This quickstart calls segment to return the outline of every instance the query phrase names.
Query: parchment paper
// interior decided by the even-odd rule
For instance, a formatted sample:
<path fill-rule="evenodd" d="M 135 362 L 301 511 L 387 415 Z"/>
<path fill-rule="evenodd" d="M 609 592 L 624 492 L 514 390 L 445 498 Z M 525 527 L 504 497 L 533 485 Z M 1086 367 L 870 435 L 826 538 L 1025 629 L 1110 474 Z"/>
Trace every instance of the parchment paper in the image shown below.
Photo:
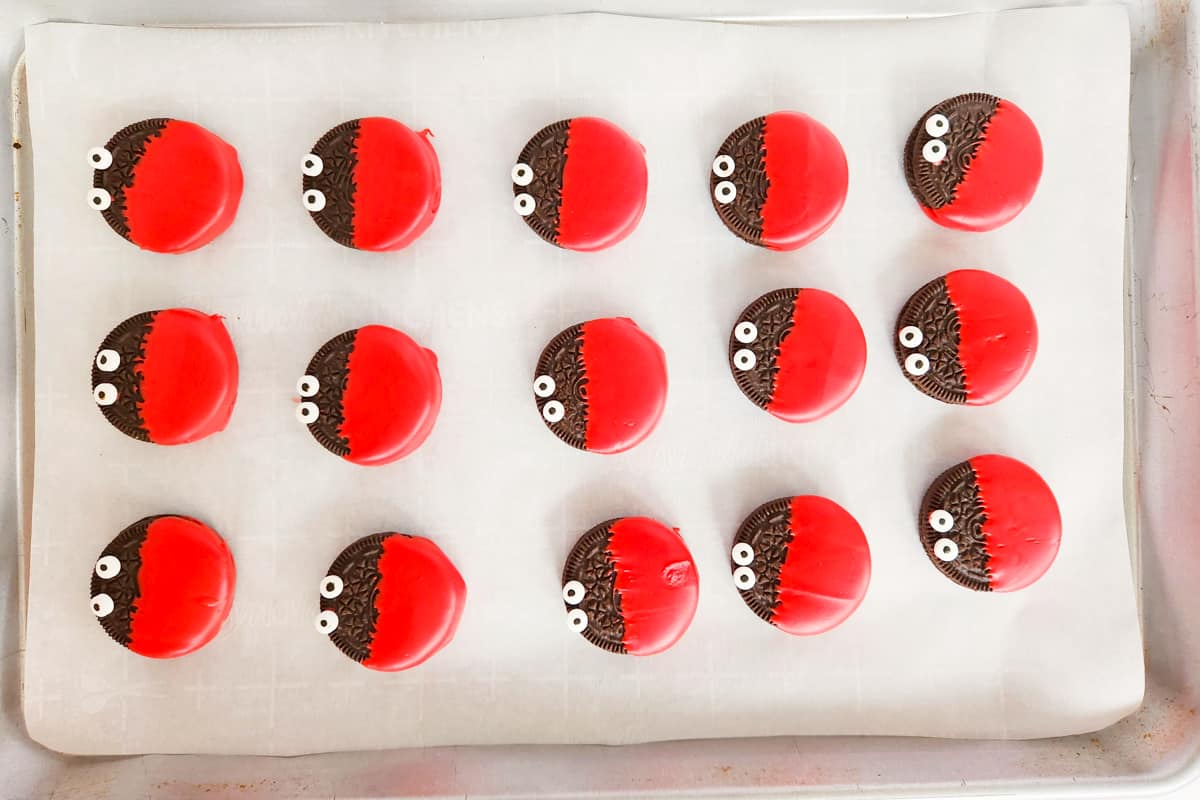
<path fill-rule="evenodd" d="M 1032 738 L 1101 728 L 1133 709 L 1143 695 L 1142 657 L 1122 514 L 1122 286 L 1129 36 L 1123 10 L 1091 7 L 886 23 L 822 23 L 775 28 L 594 16 L 445 24 L 297 29 L 165 30 L 48 24 L 29 29 L 27 57 L 35 171 L 36 462 L 24 708 L 32 737 L 71 753 L 205 752 L 274 753 L 466 743 L 595 742 L 805 733 L 863 733 Z M 163 115 L 197 120 L 239 148 L 246 188 L 235 225 L 212 245 L 178 258 L 142 252 L 117 237 L 84 203 L 91 176 L 84 153 L 131 120 Z M 163 511 L 197 515 L 226 536 L 239 566 L 235 609 L 220 635 L 197 654 L 171 661 L 147 661 L 111 643 L 88 606 L 89 571 L 104 544 L 132 520 Z M 224 314 L 242 363 L 238 407 L 226 432 L 183 448 L 154 447 L 124 437 L 104 422 L 90 395 L 89 362 L 102 335 L 127 315 L 177 305 Z M 433 536 L 465 575 L 470 598 L 456 639 L 425 665 L 403 674 L 375 674 L 349 661 L 313 629 L 318 582 L 336 554 L 356 537 L 385 529 Z M 360 469 L 326 454 L 294 418 L 294 384 L 316 347 L 343 329 L 374 322 L 398 326 L 439 353 L 446 400 L 432 438 L 412 457 L 386 468 Z M 995 450 L 1031 463 L 1055 489 L 1065 521 L 1061 555 L 1040 583 L 1012 595 L 970 593 L 942 577 L 926 560 L 913 525 L 925 485 L 949 464 Z M 1027 380 L 993 408 L 949 408 L 914 391 L 895 364 L 889 339 L 899 305 L 925 281 L 955 267 L 986 267 L 1015 281 L 1031 297 L 1042 344 Z M 862 608 L 838 630 L 814 638 L 792 638 L 756 619 L 733 589 L 726 554 L 737 524 L 760 502 L 793 492 L 831 496 L 859 518 L 872 548 L 874 576 Z M 922 217 L 903 182 L 899 149 L 916 118 L 940 98 L 980 89 L 1014 99 L 1040 126 L 1046 170 L 1034 202 L 1014 223 L 989 235 L 944 231 Z M 643 513 L 680 527 L 702 574 L 696 622 L 673 650 L 646 659 L 608 655 L 567 630 L 559 594 L 560 565 L 576 537 L 594 522 Z M 386 115 L 435 132 L 445 189 L 435 225 L 410 249 L 390 255 L 351 252 L 324 238 L 300 205 L 300 159 L 326 128 L 359 115 Z M 740 242 L 720 225 L 707 196 L 709 163 L 725 134 L 750 117 L 789 107 L 815 115 L 842 140 L 852 182 L 844 212 L 826 235 L 795 254 L 768 253 Z M 573 254 L 545 245 L 513 213 L 508 169 L 528 135 L 557 118 L 589 114 L 613 119 L 646 145 L 651 180 L 646 216 L 630 240 L 602 254 Z M 672 381 L 662 425 L 646 444 L 618 457 L 572 451 L 543 428 L 530 394 L 531 369 L 544 343 L 564 326 L 600 315 L 631 315 L 665 347 Z M 786 425 L 748 404 L 729 376 L 724 345 L 738 311 L 764 290 L 805 285 L 835 291 L 858 313 L 870 351 L 863 385 L 843 409 L 816 424 Z"/>

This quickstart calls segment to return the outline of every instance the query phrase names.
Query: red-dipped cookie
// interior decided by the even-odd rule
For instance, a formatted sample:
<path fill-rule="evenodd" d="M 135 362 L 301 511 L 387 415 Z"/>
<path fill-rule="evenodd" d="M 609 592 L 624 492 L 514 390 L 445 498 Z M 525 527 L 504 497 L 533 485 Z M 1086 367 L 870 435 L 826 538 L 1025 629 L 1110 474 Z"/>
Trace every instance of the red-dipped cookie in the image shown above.
<path fill-rule="evenodd" d="M 344 122 L 324 134 L 302 160 L 303 202 L 318 227 L 333 240 L 345 246 L 366 251 L 391 251 L 403 248 L 420 236 L 432 223 L 441 202 L 441 182 L 439 161 L 429 141 L 430 131 L 415 132 L 393 118 L 369 117 Z"/>
<path fill-rule="evenodd" d="M 187 444 L 225 429 L 236 401 L 238 382 L 238 362 L 233 345 L 221 317 L 190 309 L 176 308 L 141 313 L 122 322 L 106 336 L 93 360 L 91 375 L 93 397 L 106 419 L 117 429 L 138 440 L 167 445 Z"/>
<path fill-rule="evenodd" d="M 989 231 L 1010 222 L 1029 204 L 1041 177 L 1043 162 L 1041 141 L 1034 122 L 1018 107 L 1008 100 L 982 93 L 969 93 L 950 98 L 930 108 L 912 129 L 904 149 L 904 170 L 909 187 L 925 215 L 942 226 L 967 231 Z"/>
<path fill-rule="evenodd" d="M 982 270 L 956 270 L 926 284 L 907 301 L 896 323 L 894 343 L 896 357 L 907 379 L 925 394 L 947 403 L 975 405 L 993 404 L 1008 395 L 1025 376 L 1033 363 L 1037 347 L 1037 326 L 1031 306 L 1022 292 L 1009 281 Z"/>
<path fill-rule="evenodd" d="M 537 363 L 533 388 L 536 404 L 546 426 L 563 441 L 578 449 L 607 454 L 623 452 L 642 442 L 657 426 L 665 404 L 668 383 L 665 356 L 658 344 L 628 318 L 606 318 L 575 325 L 558 334 L 544 349 Z"/>
<path fill-rule="evenodd" d="M 89 206 L 101 213 L 110 227 L 124 238 L 146 250 L 165 253 L 182 253 L 205 246 L 228 228 L 235 218 L 244 182 L 236 150 L 213 133 L 194 123 L 164 117 L 134 123 L 116 133 L 105 146 L 90 149 L 87 160 L 94 171 L 93 186 L 88 195 Z"/>
<path fill-rule="evenodd" d="M 1019 590 L 1038 580 L 1052 564 L 1059 549 L 1062 525 L 1058 504 L 1047 483 L 1032 469 L 1018 460 L 999 455 L 980 455 L 947 469 L 933 482 L 923 498 L 918 523 L 919 536 L 930 561 L 950 579 L 972 590 L 1006 592 Z"/>
<path fill-rule="evenodd" d="M 568 626 L 596 646 L 614 653 L 649 655 L 668 649 L 684 634 L 694 616 L 698 599 L 699 582 L 695 563 L 679 532 L 647 517 L 628 517 L 610 520 L 592 528 L 580 538 L 568 556 L 562 576 L 562 594 L 567 612 Z"/>
<path fill-rule="evenodd" d="M 738 236 L 749 243 L 777 250 L 794 250 L 814 240 L 830 227 L 844 205 L 848 184 L 848 168 L 844 151 L 834 134 L 810 116 L 793 111 L 780 111 L 752 120 L 735 129 L 723 143 L 711 166 L 710 191 L 714 207 L 724 224 Z"/>
<path fill-rule="evenodd" d="M 871 575 L 871 555 L 864 533 L 854 517 L 833 501 L 817 496 L 782 497 L 764 504 L 749 515 L 737 532 L 731 552 L 731 567 L 735 585 L 747 605 L 761 618 L 793 636 L 820 634 L 840 625 L 859 607 L 866 593 Z"/>
<path fill-rule="evenodd" d="M 647 171 L 643 147 L 615 124 L 601 118 L 577 117 L 553 123 L 535 134 L 524 147 L 511 171 L 515 209 L 534 232 L 551 244 L 576 251 L 596 251 L 612 246 L 623 240 L 636 228 L 646 207 Z"/>
<path fill-rule="evenodd" d="M 320 583 L 320 612 L 316 619 L 316 629 L 327 636 L 345 655 L 369 668 L 381 671 L 399 671 L 418 666 L 448 644 L 454 636 L 464 608 L 467 586 L 447 556 L 429 539 L 397 533 L 378 533 L 358 539 L 339 554 Z"/>
<path fill-rule="evenodd" d="M 778 289 L 760 297 L 743 310 L 730 336 L 728 353 L 730 368 L 737 385 L 752 402 L 780 419 L 794 423 L 814 421 L 831 413 L 845 403 L 860 384 L 865 367 L 866 343 L 860 324 L 850 308 L 835 295 L 818 289 Z"/>
<path fill-rule="evenodd" d="M 235 564 L 224 539 L 203 523 L 184 516 L 160 515 L 145 518 L 129 526 L 108 544 L 95 564 L 91 581 L 91 606 L 103 629 L 114 641 L 145 657 L 172 658 L 193 652 L 213 640 L 229 613 L 234 596 Z"/>
<path fill-rule="evenodd" d="M 295 414 L 317 441 L 329 451 L 353 463 L 370 466 L 384 465 L 405 457 L 418 448 L 432 432 L 441 404 L 442 390 L 436 355 L 396 329 L 379 325 L 369 325 L 337 335 L 318 350 L 296 387 L 301 399 Z"/>

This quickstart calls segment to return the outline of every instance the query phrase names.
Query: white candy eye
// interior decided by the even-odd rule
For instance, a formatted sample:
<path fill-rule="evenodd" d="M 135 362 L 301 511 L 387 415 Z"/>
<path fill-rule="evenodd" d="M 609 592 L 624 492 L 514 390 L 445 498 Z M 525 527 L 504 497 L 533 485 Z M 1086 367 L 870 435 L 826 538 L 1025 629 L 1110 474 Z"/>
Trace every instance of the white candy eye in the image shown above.
<path fill-rule="evenodd" d="M 101 593 L 91 598 L 91 605 L 93 613 L 99 618 L 104 618 L 113 612 L 115 606 L 111 597 L 105 593 Z"/>
<path fill-rule="evenodd" d="M 311 177 L 319 176 L 323 170 L 323 160 L 315 154 L 310 153 L 303 158 L 301 168 L 304 175 Z"/>
<path fill-rule="evenodd" d="M 320 594 L 323 598 L 330 599 L 335 599 L 342 593 L 344 586 L 343 580 L 338 575 L 328 575 L 322 580 L 320 588 Z"/>
<path fill-rule="evenodd" d="M 717 177 L 726 178 L 733 174 L 735 167 L 735 161 L 731 156 L 724 154 L 720 154 L 714 160 L 712 166 L 712 171 Z"/>
<path fill-rule="evenodd" d="M 733 360 L 735 367 L 742 371 L 747 371 L 755 367 L 757 360 L 754 352 L 747 348 L 743 348 L 735 352 Z"/>
<path fill-rule="evenodd" d="M 115 386 L 110 383 L 100 383 L 94 388 L 93 393 L 94 399 L 97 404 L 101 406 L 109 406 L 115 403 L 118 398 L 118 392 Z"/>
<path fill-rule="evenodd" d="M 551 400 L 544 405 L 542 411 L 543 416 L 546 421 L 551 423 L 555 423 L 563 419 L 565 411 L 562 403 L 556 400 Z"/>
<path fill-rule="evenodd" d="M 736 587 L 740 590 L 745 591 L 753 588 L 756 582 L 756 578 L 755 574 L 749 566 L 740 566 L 734 571 L 733 576 Z"/>
<path fill-rule="evenodd" d="M 105 190 L 101 188 L 93 188 L 88 193 L 88 203 L 91 208 L 98 211 L 102 211 L 108 209 L 111 205 L 112 199 L 110 194 Z"/>
<path fill-rule="evenodd" d="M 918 377 L 925 375 L 930 370 L 930 363 L 927 357 L 919 353 L 911 353 L 905 360 L 905 370 L 911 375 Z"/>
<path fill-rule="evenodd" d="M 923 147 L 922 152 L 924 160 L 932 164 L 939 164 L 946 156 L 947 150 L 943 141 L 939 139 L 929 139 Z"/>
<path fill-rule="evenodd" d="M 583 609 L 577 608 L 572 608 L 567 615 L 568 626 L 570 630 L 581 633 L 588 627 L 588 618 L 586 613 Z"/>
<path fill-rule="evenodd" d="M 112 555 L 108 555 L 100 558 L 95 565 L 95 573 L 99 578 L 110 579 L 117 576 L 121 570 L 121 565 L 119 559 Z"/>
<path fill-rule="evenodd" d="M 533 171 L 529 165 L 522 163 L 517 163 L 511 170 L 512 183 L 522 187 L 530 185 L 533 179 L 534 175 Z"/>
<path fill-rule="evenodd" d="M 941 538 L 934 544 L 934 552 L 937 558 L 945 562 L 955 561 L 959 554 L 959 549 L 957 544 L 952 540 L 948 538 Z"/>
<path fill-rule="evenodd" d="M 314 213 L 322 211 L 326 205 L 326 199 L 324 195 L 320 190 L 314 189 L 309 189 L 303 193 L 303 202 L 306 209 Z"/>
<path fill-rule="evenodd" d="M 902 328 L 899 333 L 899 340 L 902 345 L 907 348 L 914 348 L 922 344 L 924 339 L 922 331 L 916 326 L 909 325 Z"/>
<path fill-rule="evenodd" d="M 586 593 L 585 588 L 581 582 L 576 580 L 571 580 L 564 585 L 562 593 L 564 601 L 571 605 L 577 605 L 583 600 Z"/>
<path fill-rule="evenodd" d="M 93 169 L 100 170 L 106 169 L 111 165 L 113 160 L 112 155 L 105 147 L 94 147 L 89 150 L 87 154 L 88 163 Z"/>
<path fill-rule="evenodd" d="M 932 137 L 940 137 L 949 132 L 950 126 L 948 118 L 941 114 L 932 114 L 926 121 L 925 126 L 925 130 L 928 135 Z"/>
<path fill-rule="evenodd" d="M 95 362 L 97 368 L 104 372 L 112 372 L 119 368 L 121 359 L 119 355 L 115 350 L 109 349 L 103 349 L 97 354 Z"/>
<path fill-rule="evenodd" d="M 305 375 L 297 381 L 296 388 L 297 393 L 302 397 L 307 398 L 315 396 L 321 387 L 317 378 L 309 375 Z"/>
<path fill-rule="evenodd" d="M 733 546 L 731 555 L 734 563 L 740 566 L 749 566 L 753 561 L 754 557 L 754 553 L 750 544 L 745 542 L 739 542 Z"/>
<path fill-rule="evenodd" d="M 307 401 L 299 403 L 296 410 L 297 419 L 301 422 L 307 425 L 313 424 L 319 417 L 319 409 L 315 403 Z"/>
<path fill-rule="evenodd" d="M 734 335 L 736 340 L 741 343 L 746 344 L 752 343 L 757 340 L 758 333 L 757 326 L 752 322 L 746 321 L 739 324 L 735 329 Z"/>
<path fill-rule="evenodd" d="M 326 610 L 319 613 L 316 618 L 315 623 L 316 630 L 320 633 L 328 635 L 337 629 L 339 622 L 337 614 L 331 610 Z"/>
<path fill-rule="evenodd" d="M 714 196 L 717 201 L 722 204 L 727 204 L 731 202 L 735 199 L 737 192 L 736 187 L 731 181 L 725 180 L 719 182 L 714 189 Z"/>
<path fill-rule="evenodd" d="M 519 193 L 514 198 L 514 208 L 518 214 L 524 217 L 533 213 L 536 207 L 536 203 L 532 195 L 525 193 Z"/>
<path fill-rule="evenodd" d="M 948 511 L 941 509 L 937 509 L 930 513 L 928 521 L 932 529 L 940 533 L 946 533 L 953 529 L 955 521 L 953 516 Z"/>
<path fill-rule="evenodd" d="M 537 397 L 544 398 L 550 397 L 554 392 L 556 388 L 556 383 L 552 377 L 548 375 L 541 375 L 536 378 L 533 386 L 534 392 Z"/>

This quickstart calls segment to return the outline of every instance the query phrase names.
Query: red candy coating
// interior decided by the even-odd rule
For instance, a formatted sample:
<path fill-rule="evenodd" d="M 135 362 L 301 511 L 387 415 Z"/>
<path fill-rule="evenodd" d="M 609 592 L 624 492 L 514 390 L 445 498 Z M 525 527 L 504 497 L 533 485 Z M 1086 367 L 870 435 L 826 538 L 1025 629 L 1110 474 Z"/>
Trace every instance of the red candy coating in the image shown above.
<path fill-rule="evenodd" d="M 390 463 L 405 457 L 419 447 L 431 433 L 441 405 L 442 390 L 436 355 L 399 331 L 382 325 L 370 325 L 359 328 L 349 360 L 341 409 L 344 419 L 339 431 L 349 442 L 350 451 L 345 459 L 358 464 L 372 466 Z"/>
<path fill-rule="evenodd" d="M 979 270 L 957 270 L 945 275 L 947 293 L 957 312 L 960 327 L 958 357 L 964 371 L 968 405 L 984 405 L 996 402 L 1009 394 L 1027 373 L 1033 362 L 1037 347 L 1037 326 L 1031 306 L 1022 292 L 1010 282 L 991 273 Z"/>
<path fill-rule="evenodd" d="M 668 383 L 665 356 L 660 346 L 631 320 L 626 318 L 606 318 L 583 323 L 582 357 L 587 381 L 588 413 L 586 435 L 587 450 L 600 453 L 619 453 L 634 447 L 650 435 L 660 420 L 665 404 Z"/>
<path fill-rule="evenodd" d="M 243 178 L 235 149 L 213 133 L 194 123 L 169 119 L 160 135 L 148 138 L 145 151 L 133 167 L 133 183 L 125 188 L 125 216 L 130 240 L 144 249 L 165 253 L 183 253 L 205 246 L 228 228 L 236 215 L 242 191 Z"/>
<path fill-rule="evenodd" d="M 922 209 L 929 218 L 946 227 L 967 231 L 990 231 L 1011 221 L 1029 204 L 1039 182 L 1043 166 L 1043 155 L 1040 137 L 1032 120 L 1018 107 L 1009 101 L 1001 100 L 987 125 L 986 133 L 955 192 L 954 201 L 935 210 L 921 204 Z"/>
<path fill-rule="evenodd" d="M 140 549 L 141 564 L 137 574 L 140 594 L 133 604 L 129 649 L 141 655 L 154 658 L 173 658 L 193 652 L 213 640 L 229 613 L 234 598 L 235 568 L 232 556 L 224 540 L 214 531 L 196 520 L 177 516 L 163 516 L 150 523 L 145 540 Z"/>
<path fill-rule="evenodd" d="M 762 245 L 775 250 L 793 250 L 801 247 L 818 237 L 830 227 L 844 205 L 848 187 L 848 165 L 840 142 L 829 129 L 808 115 L 790 111 L 770 113 L 765 118 L 763 134 L 765 153 L 764 164 L 769 184 L 762 213 L 763 224 Z"/>
<path fill-rule="evenodd" d="M 1059 550 L 1062 530 L 1061 516 L 1055 497 L 1046 482 L 1030 467 L 1012 458 L 994 454 L 974 457 L 969 460 L 978 482 L 980 499 L 986 518 L 983 528 L 991 589 L 999 593 L 1019 590 L 1038 580 L 1052 564 Z"/>
<path fill-rule="evenodd" d="M 699 587 L 698 573 L 690 552 L 677 531 L 647 517 L 630 517 L 618 520 L 612 524 L 609 551 L 616 573 L 615 584 L 625 628 L 624 644 L 627 652 L 634 655 L 651 655 L 667 649 L 677 642 L 690 625 L 696 611 Z"/>
<path fill-rule="evenodd" d="M 360 119 L 355 146 L 354 247 L 370 251 L 391 251 L 403 248 L 420 236 L 432 223 L 440 204 L 441 194 L 440 168 L 436 154 L 428 139 L 429 131 L 415 132 L 396 120 L 378 117 Z"/>
<path fill-rule="evenodd" d="M 362 662 L 364 666 L 381 671 L 398 671 L 418 666 L 448 644 L 455 634 L 465 605 L 466 585 L 459 572 L 436 544 L 427 538 L 393 535 L 383 541 L 383 554 L 377 566 L 381 576 L 374 603 L 378 616 L 368 658 Z"/>
<path fill-rule="evenodd" d="M 145 358 L 133 368 L 139 377 L 143 402 L 138 406 L 151 442 L 168 445 L 189 443 L 223 430 L 228 424 L 236 399 L 238 383 L 238 363 L 232 342 L 220 316 L 206 314 L 196 310 L 176 308 L 156 312 L 144 342 Z"/>
<path fill-rule="evenodd" d="M 790 422 L 809 422 L 830 414 L 846 402 L 861 382 L 866 360 L 866 342 L 861 326 L 851 309 L 836 295 L 816 289 L 801 289 L 796 298 L 793 315 L 794 324 L 790 334 L 783 340 L 775 363 L 777 368 L 773 396 L 766 408 L 771 414 Z"/>
<path fill-rule="evenodd" d="M 559 209 L 558 246 L 579 251 L 594 251 L 613 246 L 628 236 L 636 227 L 645 209 L 647 189 L 647 170 L 643 147 L 616 125 L 603 119 L 579 116 L 570 121 L 562 180 L 562 200 Z"/>
<path fill-rule="evenodd" d="M 790 529 L 793 536 L 779 574 L 778 601 L 770 621 L 782 630 L 795 635 L 810 635 L 823 633 L 839 625 L 853 613 L 862 602 L 870 582 L 871 562 L 869 547 L 863 531 L 853 516 L 831 500 L 817 496 L 798 496 L 791 499 Z"/>

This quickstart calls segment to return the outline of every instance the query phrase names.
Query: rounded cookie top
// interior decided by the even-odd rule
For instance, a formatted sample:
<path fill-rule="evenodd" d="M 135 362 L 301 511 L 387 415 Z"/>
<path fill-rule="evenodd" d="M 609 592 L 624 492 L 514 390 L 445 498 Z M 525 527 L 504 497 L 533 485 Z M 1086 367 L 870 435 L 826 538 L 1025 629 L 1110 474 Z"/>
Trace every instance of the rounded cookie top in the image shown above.
<path fill-rule="evenodd" d="M 830 130 L 813 118 L 799 112 L 781 111 L 751 120 L 736 128 L 724 141 L 713 160 L 710 172 L 710 194 L 714 208 L 728 229 L 749 243 L 777 250 L 797 249 L 817 238 L 830 227 L 844 205 L 848 184 L 848 166 L 842 146 Z"/>
<path fill-rule="evenodd" d="M 627 237 L 636 227 L 644 212 L 647 190 L 647 170 L 643 147 L 616 125 L 602 118 L 577 117 L 552 123 L 536 133 L 523 148 L 511 170 L 515 210 L 532 230 L 549 243 L 571 250 L 594 251 L 613 246 Z"/>
<path fill-rule="evenodd" d="M 928 217 L 943 226 L 968 231 L 989 231 L 1010 222 L 1029 204 L 1040 180 L 1043 162 L 1041 141 L 1034 122 L 1018 107 L 1010 101 L 986 93 L 967 93 L 944 100 L 928 110 L 915 124 L 905 144 L 903 159 L 905 176 L 912 194 Z"/>
<path fill-rule="evenodd" d="M 1019 590 L 1040 579 L 1054 561 L 1060 545 L 1062 522 L 1056 499 L 1044 479 L 1024 463 L 1005 456 L 992 454 L 973 457 L 946 470 L 933 481 L 922 500 L 918 521 L 919 536 L 928 558 L 945 576 L 972 590 L 1005 592 Z"/>
<path fill-rule="evenodd" d="M 86 156 L 93 171 L 93 186 L 88 195 L 88 202 L 120 236 L 146 250 L 165 253 L 181 253 L 195 250 L 211 242 L 232 224 L 240 202 L 243 180 L 236 150 L 217 135 L 195 123 L 169 118 L 152 118 L 133 123 L 114 134 L 104 146 L 91 148 Z"/>
<path fill-rule="evenodd" d="M 177 515 L 159 515 L 143 518 L 124 529 L 103 550 L 94 565 L 90 588 L 92 611 L 109 637 L 137 654 L 153 658 L 171 658 L 186 655 L 204 646 L 216 636 L 232 607 L 235 579 L 234 560 L 224 540 L 213 530 L 197 520 Z"/>
<path fill-rule="evenodd" d="M 562 597 L 567 615 L 567 626 L 596 646 L 614 653 L 650 655 L 667 649 L 676 643 L 692 622 L 698 601 L 699 583 L 695 563 L 679 532 L 647 517 L 626 517 L 605 521 L 586 532 L 577 542 L 567 557 L 562 576 Z"/>

